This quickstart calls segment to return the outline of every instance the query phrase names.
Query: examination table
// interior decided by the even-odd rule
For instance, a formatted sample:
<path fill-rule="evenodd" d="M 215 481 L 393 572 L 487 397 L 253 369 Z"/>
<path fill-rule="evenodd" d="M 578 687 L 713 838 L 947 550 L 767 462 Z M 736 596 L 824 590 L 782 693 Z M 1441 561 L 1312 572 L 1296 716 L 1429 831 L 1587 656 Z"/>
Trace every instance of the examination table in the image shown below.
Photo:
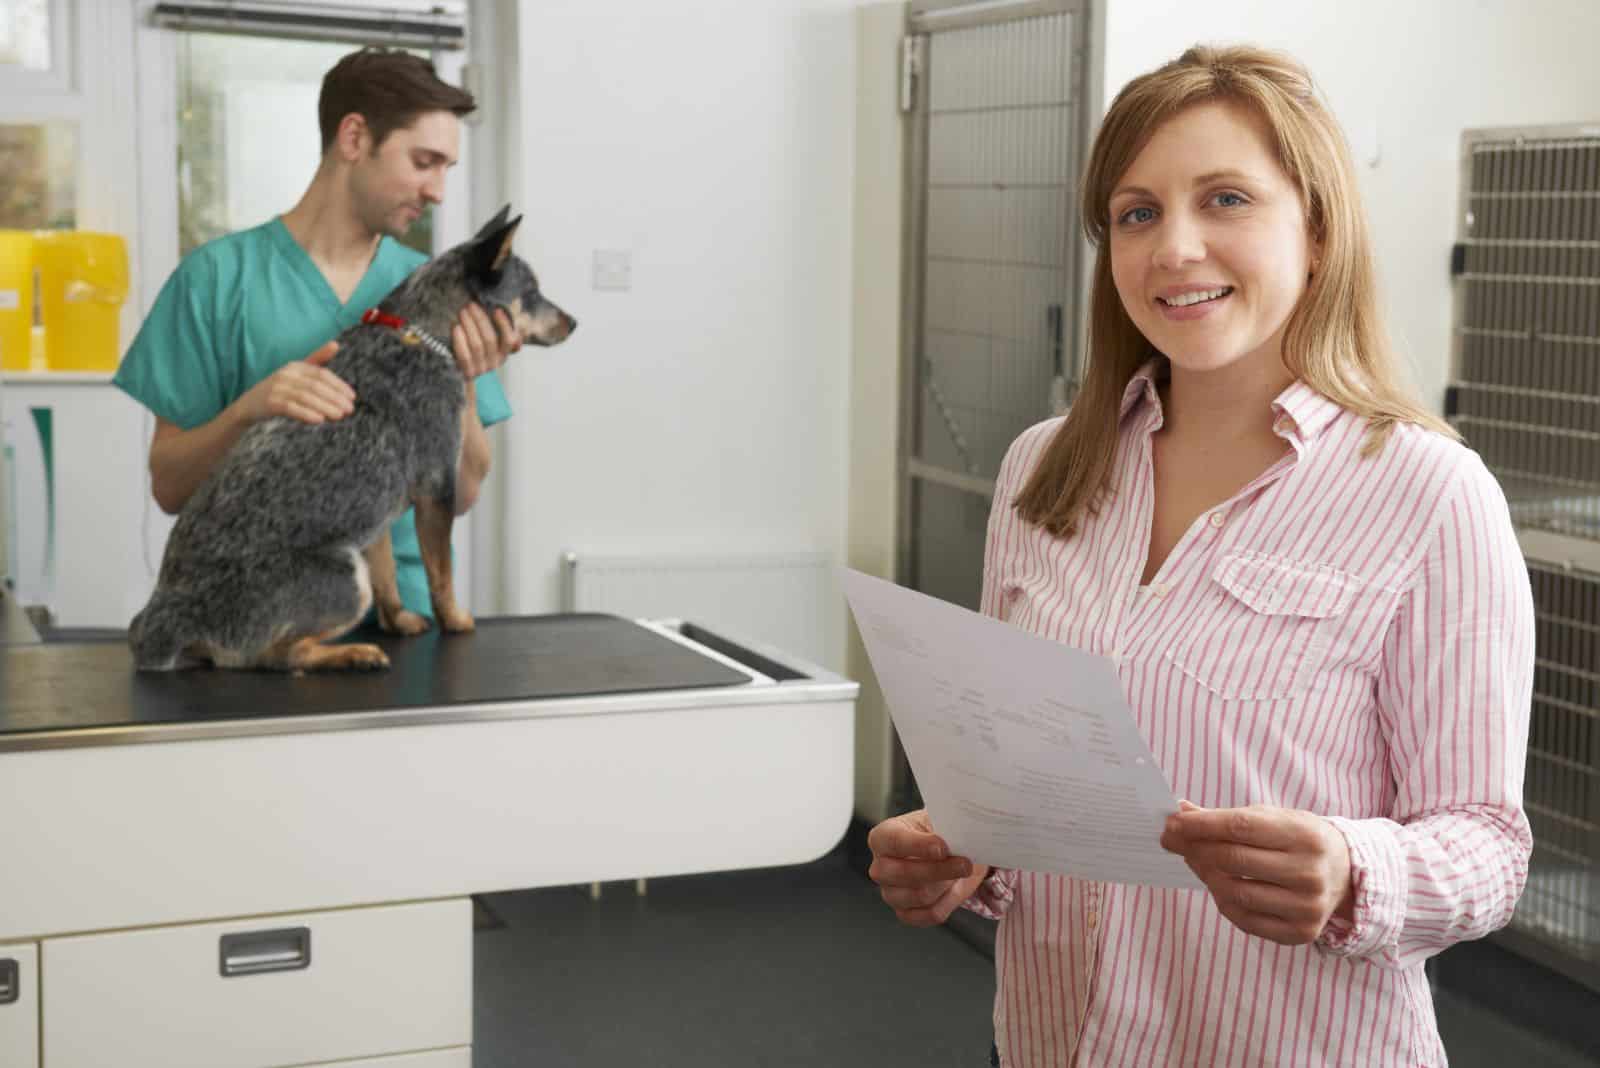
<path fill-rule="evenodd" d="M 681 623 L 567 615 L 481 620 L 471 636 L 374 637 L 393 660 L 386 673 L 285 675 L 207 670 L 136 674 L 124 643 L 0 645 L 0 1068 L 273 1068 L 337 1061 L 346 1068 L 470 1068 L 473 893 L 800 863 L 822 855 L 843 836 L 852 807 L 855 683 L 776 650 Z"/>

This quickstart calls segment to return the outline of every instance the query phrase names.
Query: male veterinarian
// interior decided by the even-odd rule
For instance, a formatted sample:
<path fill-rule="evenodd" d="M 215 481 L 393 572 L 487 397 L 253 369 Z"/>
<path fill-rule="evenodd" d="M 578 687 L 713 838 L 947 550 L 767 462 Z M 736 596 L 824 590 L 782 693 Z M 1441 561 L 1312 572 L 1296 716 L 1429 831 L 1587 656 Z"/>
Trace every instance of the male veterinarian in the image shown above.
<path fill-rule="evenodd" d="M 438 79 L 431 64 L 405 52 L 366 48 L 343 58 L 324 76 L 318 105 L 323 157 L 310 186 L 290 212 L 259 226 L 209 242 L 186 257 L 165 285 L 113 381 L 157 416 L 150 458 L 153 494 L 164 511 L 176 514 L 241 434 L 254 423 L 279 415 L 314 424 L 343 418 L 353 410 L 354 392 L 325 365 L 337 348 L 331 339 L 358 320 L 427 258 L 397 243 L 428 206 L 442 201 L 446 170 L 457 160 L 461 117 L 476 109 L 473 96 Z M 452 329 L 452 350 L 469 383 L 454 507 L 459 515 L 470 509 L 491 463 L 486 428 L 512 414 L 495 370 L 521 344 L 503 310 L 492 319 L 480 305 L 470 304 Z M 400 591 L 406 608 L 432 616 L 411 510 L 406 511 L 392 530 Z"/>

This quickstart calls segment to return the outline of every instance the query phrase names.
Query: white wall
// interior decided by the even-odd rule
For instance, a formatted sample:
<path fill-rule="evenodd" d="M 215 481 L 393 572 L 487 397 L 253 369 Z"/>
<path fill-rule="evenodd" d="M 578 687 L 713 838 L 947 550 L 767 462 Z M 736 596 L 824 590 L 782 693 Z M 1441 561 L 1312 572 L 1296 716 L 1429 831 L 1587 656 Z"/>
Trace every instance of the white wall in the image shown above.
<path fill-rule="evenodd" d="M 1105 102 L 1133 77 L 1174 57 L 1195 42 L 1249 42 L 1284 49 L 1303 61 L 1331 100 L 1357 155 L 1393 335 L 1426 402 L 1438 409 L 1449 370 L 1452 290 L 1448 275 L 1449 249 L 1457 233 L 1460 132 L 1473 127 L 1600 120 L 1600 67 L 1593 48 L 1600 37 L 1600 7 L 1591 0 L 1220 0 L 1205 5 L 1161 0 L 1100 0 L 1105 14 Z"/>
<path fill-rule="evenodd" d="M 857 53 L 857 99 L 855 143 L 851 397 L 849 416 L 848 565 L 893 581 L 900 488 L 897 464 L 900 435 L 903 210 L 904 184 L 902 173 L 906 123 L 898 109 L 899 47 L 905 24 L 905 4 L 893 1 L 864 4 L 856 13 Z M 854 623 L 849 628 L 846 674 L 862 683 L 856 718 L 856 814 L 873 823 L 889 815 L 894 757 L 887 707 Z"/>
<path fill-rule="evenodd" d="M 851 289 L 851 188 L 855 88 L 852 5 L 842 0 L 706 0 L 670 5 L 648 0 L 523 0 L 518 9 L 524 192 L 514 208 L 526 215 L 518 246 L 538 271 L 544 291 L 581 321 L 574 338 L 553 351 L 523 350 L 506 373 L 517 417 L 508 424 L 504 452 L 508 610 L 535 613 L 558 608 L 561 553 L 756 553 L 822 549 L 843 560 L 846 508 Z M 606 293 L 590 288 L 594 250 L 624 250 L 632 256 L 632 290 Z M 831 665 L 843 663 L 842 636 Z"/>

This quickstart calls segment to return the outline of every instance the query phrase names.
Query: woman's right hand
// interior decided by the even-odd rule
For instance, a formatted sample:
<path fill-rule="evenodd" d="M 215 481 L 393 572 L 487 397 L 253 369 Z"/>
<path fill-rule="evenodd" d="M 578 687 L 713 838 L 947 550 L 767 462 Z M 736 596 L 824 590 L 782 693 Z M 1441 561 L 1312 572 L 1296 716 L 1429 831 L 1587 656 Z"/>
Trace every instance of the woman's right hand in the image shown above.
<path fill-rule="evenodd" d="M 976 864 L 964 857 L 950 856 L 947 844 L 933 830 L 926 809 L 891 817 L 873 828 L 867 839 L 874 858 L 867 874 L 880 886 L 881 895 L 902 923 L 913 926 L 941 925 L 973 893 L 990 871 L 987 865 Z"/>
<path fill-rule="evenodd" d="M 248 425 L 277 416 L 286 416 L 311 425 L 343 419 L 353 411 L 355 393 L 348 384 L 325 366 L 338 350 L 337 342 L 329 341 L 304 359 L 286 364 L 271 375 L 259 382 L 240 398 L 238 411 Z"/>

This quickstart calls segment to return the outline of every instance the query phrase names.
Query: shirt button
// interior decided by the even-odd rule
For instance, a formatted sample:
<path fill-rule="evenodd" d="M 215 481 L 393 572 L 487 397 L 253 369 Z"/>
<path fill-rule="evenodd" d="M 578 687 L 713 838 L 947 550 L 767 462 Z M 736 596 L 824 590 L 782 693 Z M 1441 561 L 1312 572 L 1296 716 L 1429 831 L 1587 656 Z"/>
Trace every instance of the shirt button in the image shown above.
<path fill-rule="evenodd" d="M 1162 598 L 1167 594 L 1169 587 L 1163 583 L 1153 584 L 1149 589 L 1151 595 L 1157 598 Z"/>
<path fill-rule="evenodd" d="M 1098 925 L 1098 913 L 1092 910 L 1088 912 L 1086 920 L 1087 925 L 1090 930 L 1096 929 Z"/>
<path fill-rule="evenodd" d="M 1286 417 L 1281 417 L 1274 422 L 1274 430 L 1281 434 L 1289 432 L 1291 428 L 1291 421 Z"/>
<path fill-rule="evenodd" d="M 1210 525 L 1214 528 L 1221 528 L 1225 522 L 1224 514 L 1220 511 L 1212 512 L 1209 518 Z"/>

